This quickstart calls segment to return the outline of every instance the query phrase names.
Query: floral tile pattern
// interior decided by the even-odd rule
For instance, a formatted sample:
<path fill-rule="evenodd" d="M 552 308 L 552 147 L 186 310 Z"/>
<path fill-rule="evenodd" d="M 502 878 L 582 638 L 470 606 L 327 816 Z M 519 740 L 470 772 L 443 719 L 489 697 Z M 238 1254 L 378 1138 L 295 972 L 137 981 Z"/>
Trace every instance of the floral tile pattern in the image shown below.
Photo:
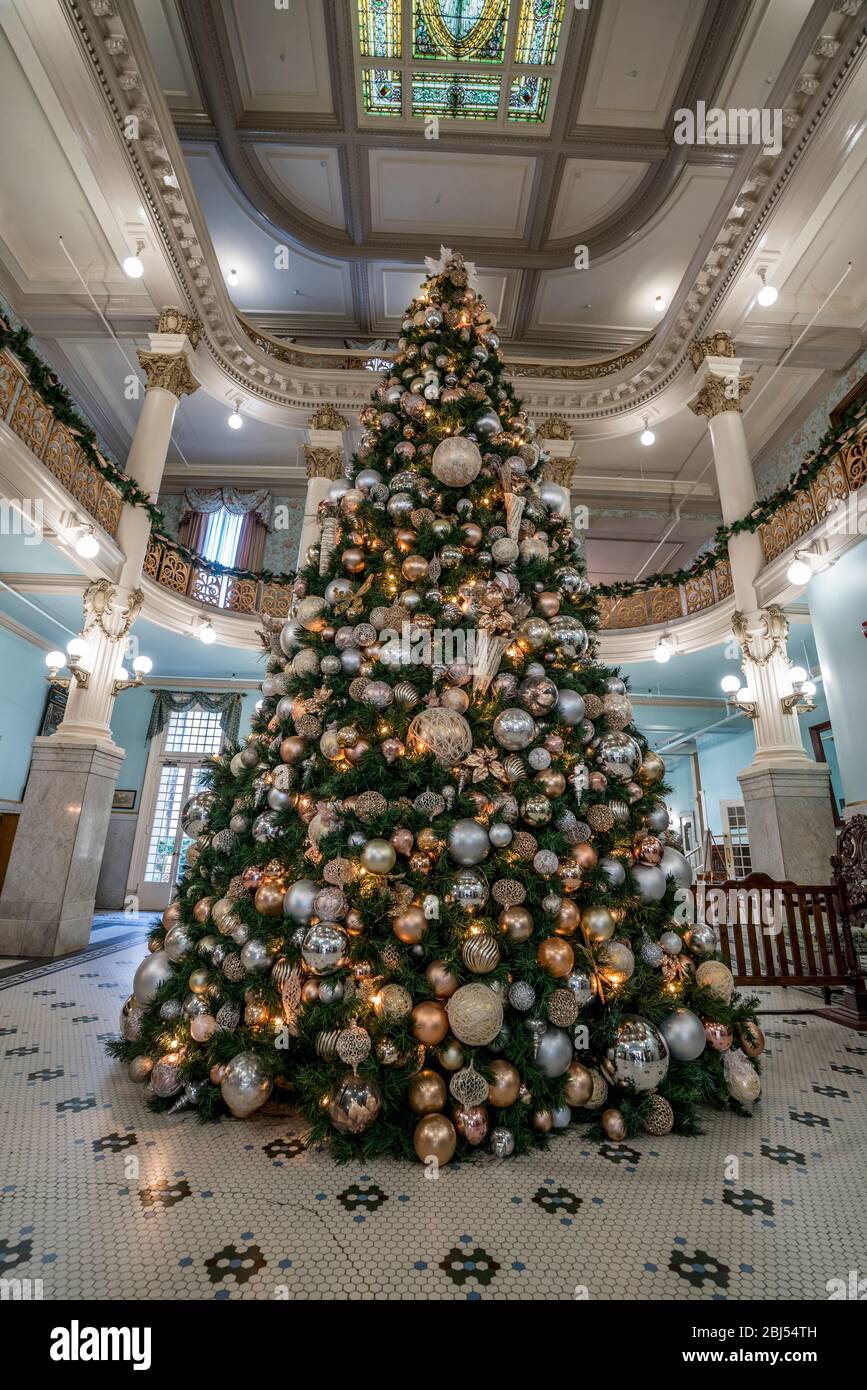
<path fill-rule="evenodd" d="M 6 1141 L 0 1189 L 0 1276 L 41 1279 L 45 1298 L 366 1300 L 827 1299 L 829 1281 L 867 1267 L 867 1213 L 863 1199 L 863 1156 L 867 1139 L 867 1089 L 857 1036 L 817 1016 L 799 1015 L 797 1028 L 767 1019 L 775 1043 L 764 1061 L 762 1100 L 751 1119 L 709 1112 L 698 1138 L 640 1136 L 622 1144 L 589 1142 L 578 1127 L 525 1159 L 498 1161 L 489 1156 L 430 1178 L 423 1167 L 376 1160 L 361 1168 L 336 1165 L 325 1146 L 307 1147 L 304 1124 L 290 1116 L 202 1125 L 193 1111 L 158 1117 L 147 1110 L 142 1092 L 103 1051 L 144 946 L 140 936 L 92 946 L 85 954 L 0 975 L 3 1027 L 9 1046 L 0 1048 L 0 1116 Z M 793 996 L 766 990 L 762 1008 L 792 1009 Z"/>

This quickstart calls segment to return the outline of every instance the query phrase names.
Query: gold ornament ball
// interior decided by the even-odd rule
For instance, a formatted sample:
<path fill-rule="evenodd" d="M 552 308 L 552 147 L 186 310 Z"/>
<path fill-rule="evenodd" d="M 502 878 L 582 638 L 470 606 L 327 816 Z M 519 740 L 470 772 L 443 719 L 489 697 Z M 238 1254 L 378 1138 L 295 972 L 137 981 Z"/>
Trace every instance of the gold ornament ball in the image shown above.
<path fill-rule="evenodd" d="M 345 569 L 350 573 L 356 573 L 360 572 L 365 568 L 366 560 L 364 552 L 360 547 L 350 546 L 343 551 L 342 557 L 342 563 Z"/>
<path fill-rule="evenodd" d="M 402 943 L 409 945 L 415 945 L 421 943 L 429 924 L 423 910 L 419 907 L 411 906 L 392 919 L 392 928 L 395 935 Z"/>
<path fill-rule="evenodd" d="M 193 911 L 193 916 L 198 923 L 203 924 L 207 922 L 210 914 L 211 909 L 215 901 L 214 897 L 206 897 L 199 900 L 196 904 Z"/>
<path fill-rule="evenodd" d="M 412 584 L 427 578 L 429 567 L 429 561 L 420 555 L 409 555 L 402 563 L 401 570 L 403 577 Z"/>
<path fill-rule="evenodd" d="M 435 960 L 426 967 L 425 975 L 437 998 L 446 999 L 452 996 L 459 986 L 459 979 L 443 960 Z"/>
<path fill-rule="evenodd" d="M 557 914 L 557 918 L 554 930 L 558 936 L 567 937 L 572 936 L 577 929 L 580 921 L 580 915 L 575 904 L 570 901 L 564 901 Z"/>
<path fill-rule="evenodd" d="M 585 1104 L 585 1109 L 597 1110 L 602 1108 L 607 1100 L 608 1092 L 608 1084 L 606 1080 L 597 1068 L 590 1069 L 593 1086 L 591 1097 Z"/>
<path fill-rule="evenodd" d="M 469 935 L 462 948 L 462 959 L 465 966 L 475 974 L 488 974 L 499 965 L 500 955 L 499 945 L 493 936 L 484 932 Z"/>
<path fill-rule="evenodd" d="M 539 965 L 550 974 L 556 978 L 562 978 L 568 975 L 574 967 L 574 951 L 567 941 L 559 937 L 555 936 L 544 939 L 539 945 L 537 951 L 537 960 Z"/>
<path fill-rule="evenodd" d="M 550 1109 L 542 1109 L 533 1112 L 531 1116 L 531 1125 L 534 1130 L 540 1133 L 549 1133 L 553 1127 L 553 1115 Z"/>
<path fill-rule="evenodd" d="M 380 876 L 388 874 L 394 867 L 397 856 L 393 845 L 388 841 L 376 838 L 366 842 L 361 851 L 360 857 L 363 868 L 369 873 Z"/>
<path fill-rule="evenodd" d="M 499 929 L 511 942 L 520 943 L 528 940 L 532 934 L 534 926 L 533 917 L 527 909 L 519 905 L 513 905 L 504 909 L 498 920 Z"/>
<path fill-rule="evenodd" d="M 423 1163 L 433 1159 L 442 1164 L 448 1163 L 454 1155 L 457 1139 L 456 1131 L 450 1120 L 443 1114 L 429 1114 L 421 1118 L 415 1128 L 413 1139 L 414 1147 L 417 1155 Z"/>
<path fill-rule="evenodd" d="M 279 754 L 282 761 L 290 764 L 299 761 L 306 755 L 307 745 L 304 739 L 293 735 L 282 739 L 279 749 Z"/>
<path fill-rule="evenodd" d="M 736 1030 L 739 1044 L 747 1057 L 754 1059 L 761 1055 L 765 1047 L 765 1037 L 760 1027 L 752 1021 L 747 1021 L 738 1025 Z"/>
<path fill-rule="evenodd" d="M 498 995 L 486 985 L 479 982 L 462 985 L 447 1002 L 448 1018 L 452 1031 L 459 1041 L 469 1046 L 482 1046 L 492 1041 L 501 1030 L 503 1018 L 503 1005 Z"/>
<path fill-rule="evenodd" d="M 448 1036 L 437 1050 L 437 1056 L 440 1063 L 447 1071 L 452 1072 L 458 1071 L 463 1067 L 465 1060 L 465 1051 L 455 1037 Z"/>
<path fill-rule="evenodd" d="M 701 963 L 696 970 L 695 979 L 697 985 L 707 990 L 715 997 L 728 1004 L 731 1000 L 734 989 L 734 979 L 731 971 L 723 962 L 712 960 Z"/>
<path fill-rule="evenodd" d="M 436 1071 L 426 1069 L 415 1073 L 410 1079 L 408 1090 L 408 1104 L 413 1113 L 421 1116 L 442 1111 L 446 1103 L 447 1093 L 445 1081 Z"/>
<path fill-rule="evenodd" d="M 566 788 L 566 780 L 563 773 L 550 767 L 536 772 L 535 781 L 546 796 L 553 799 L 562 796 Z"/>
<path fill-rule="evenodd" d="M 488 1099 L 491 1104 L 499 1108 L 507 1108 L 511 1106 L 518 1100 L 521 1084 L 521 1078 L 516 1068 L 506 1060 L 501 1058 L 496 1058 L 491 1061 L 489 1068 L 492 1078 L 489 1084 L 489 1094 Z"/>
<path fill-rule="evenodd" d="M 306 1004 L 318 1002 L 319 996 L 319 982 L 314 979 L 309 979 L 302 984 L 301 991 L 301 1002 Z"/>
<path fill-rule="evenodd" d="M 603 1132 L 610 1141 L 618 1143 L 623 1141 L 626 1136 L 626 1120 L 621 1110 L 612 1107 L 604 1111 L 601 1117 L 601 1124 Z"/>
<path fill-rule="evenodd" d="M 638 778 L 644 785 L 651 785 L 661 780 L 665 773 L 665 762 L 656 752 L 648 751 L 644 756 L 638 771 Z"/>
<path fill-rule="evenodd" d="M 435 1046 L 445 1038 L 449 1029 L 449 1022 L 444 1007 L 436 1001 L 423 1001 L 412 1009 L 412 1031 L 415 1038 L 426 1046 Z"/>
<path fill-rule="evenodd" d="M 570 851 L 570 857 L 584 873 L 594 869 L 598 862 L 598 855 L 595 849 L 588 843 L 583 843 L 573 847 Z"/>
<path fill-rule="evenodd" d="M 180 902 L 176 900 L 169 905 L 164 911 L 162 915 L 162 923 L 167 931 L 172 927 L 178 924 L 181 919 L 181 907 Z"/>
<path fill-rule="evenodd" d="M 613 937 L 616 925 L 615 920 L 609 909 L 599 905 L 594 905 L 584 909 L 581 915 L 581 928 L 587 942 L 591 944 L 599 944 Z"/>
<path fill-rule="evenodd" d="M 592 1098 L 594 1089 L 594 1082 L 593 1073 L 581 1063 L 576 1061 L 570 1064 L 565 1076 L 564 1099 L 569 1106 L 585 1107 Z"/>
<path fill-rule="evenodd" d="M 728 1051 L 733 1041 L 733 1030 L 726 1024 L 712 1020 L 704 1020 L 705 1035 L 708 1045 L 715 1051 L 721 1053 Z"/>
<path fill-rule="evenodd" d="M 283 889 L 267 884 L 262 884 L 256 891 L 254 898 L 254 905 L 257 911 L 268 916 L 275 916 L 282 915 L 285 893 Z"/>
<path fill-rule="evenodd" d="M 408 989 L 398 984 L 390 983 L 383 986 L 379 992 L 379 1002 L 377 1010 L 385 1017 L 394 1020 L 400 1020 L 406 1017 L 412 1010 L 412 999 Z"/>

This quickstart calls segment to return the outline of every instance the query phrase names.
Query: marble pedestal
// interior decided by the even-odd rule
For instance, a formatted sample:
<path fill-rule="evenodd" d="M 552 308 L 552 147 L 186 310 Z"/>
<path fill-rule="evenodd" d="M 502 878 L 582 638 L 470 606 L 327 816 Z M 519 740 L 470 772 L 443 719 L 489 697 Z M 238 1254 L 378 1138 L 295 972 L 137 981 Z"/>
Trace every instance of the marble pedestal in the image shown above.
<path fill-rule="evenodd" d="M 124 751 L 108 741 L 89 743 L 63 741 L 60 735 L 34 740 L 31 767 L 0 904 L 0 956 L 43 957 L 60 956 L 84 947 L 89 943 L 96 892 L 110 818 L 113 795 Z"/>
<path fill-rule="evenodd" d="M 752 765 L 738 775 L 744 801 L 752 868 L 753 872 L 764 873 L 777 880 L 789 880 L 806 885 L 828 885 L 832 879 L 830 857 L 835 851 L 835 830 L 830 797 L 830 780 L 827 766 L 805 760 L 791 765 Z"/>

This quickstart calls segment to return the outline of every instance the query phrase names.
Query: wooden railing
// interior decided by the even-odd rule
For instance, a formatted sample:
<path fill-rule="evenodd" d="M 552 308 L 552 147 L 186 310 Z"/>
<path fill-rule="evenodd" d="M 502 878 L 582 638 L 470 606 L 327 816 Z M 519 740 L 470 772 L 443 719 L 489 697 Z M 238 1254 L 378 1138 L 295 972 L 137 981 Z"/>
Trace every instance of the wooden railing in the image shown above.
<path fill-rule="evenodd" d="M 142 574 L 172 592 L 220 609 L 245 614 L 265 614 L 278 618 L 288 617 L 291 600 L 291 587 L 287 584 L 212 574 L 186 558 L 167 541 L 152 537 L 149 542 Z"/>
<path fill-rule="evenodd" d="M 0 351 L 0 417 L 55 477 L 80 506 L 113 538 L 116 534 L 123 504 L 120 493 L 98 471 L 83 453 L 74 431 L 56 419 L 50 408 L 30 385 L 23 367 L 11 352 Z"/>

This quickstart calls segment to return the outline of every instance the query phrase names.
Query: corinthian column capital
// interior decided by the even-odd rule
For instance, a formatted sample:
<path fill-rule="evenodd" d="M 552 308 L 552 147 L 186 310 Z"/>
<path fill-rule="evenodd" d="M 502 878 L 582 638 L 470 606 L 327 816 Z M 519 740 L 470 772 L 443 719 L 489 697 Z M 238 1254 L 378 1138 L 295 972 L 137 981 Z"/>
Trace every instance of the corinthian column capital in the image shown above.
<path fill-rule="evenodd" d="M 168 353 L 139 349 L 137 353 L 139 361 L 147 376 L 147 389 L 158 387 L 168 391 L 179 400 L 186 394 L 193 394 L 199 387 L 199 383 L 193 375 L 186 355 L 183 351 L 176 353 Z"/>
<path fill-rule="evenodd" d="M 308 480 L 315 478 L 324 478 L 330 481 L 335 481 L 343 477 L 343 459 L 341 451 L 309 444 L 303 445 Z"/>

